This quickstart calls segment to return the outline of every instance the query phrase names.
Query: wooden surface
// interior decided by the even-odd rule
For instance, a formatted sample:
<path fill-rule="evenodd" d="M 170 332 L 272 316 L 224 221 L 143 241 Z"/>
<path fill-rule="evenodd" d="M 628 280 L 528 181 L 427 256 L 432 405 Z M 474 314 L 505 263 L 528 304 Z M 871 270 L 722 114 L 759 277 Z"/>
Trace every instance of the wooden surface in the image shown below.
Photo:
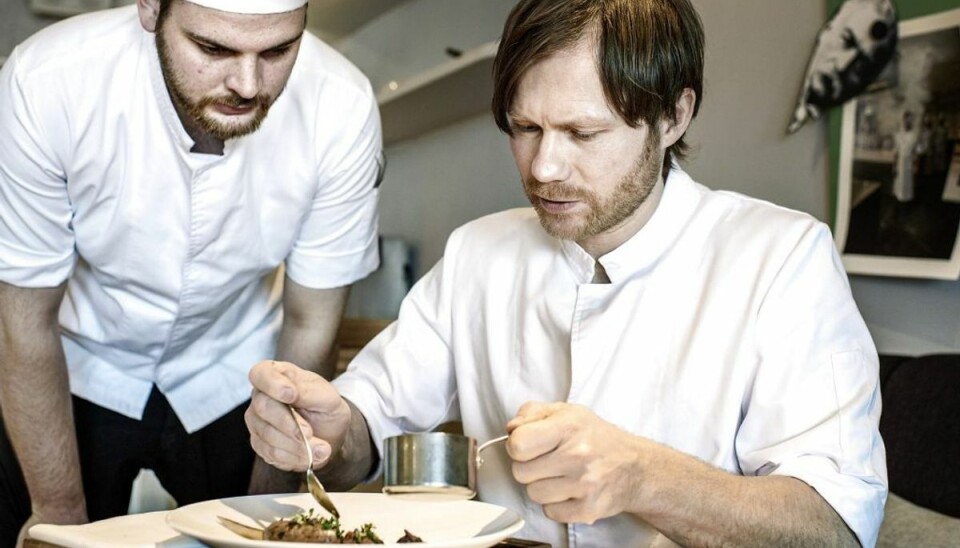
<path fill-rule="evenodd" d="M 342 320 L 338 335 L 338 342 L 342 348 L 353 348 L 357 349 L 361 348 L 365 345 L 376 335 L 394 321 L 393 319 L 375 318 L 351 318 L 347 317 Z"/>
<path fill-rule="evenodd" d="M 44 542 L 32 539 L 26 539 L 24 542 L 24 548 L 59 548 L 58 546 Z"/>
<path fill-rule="evenodd" d="M 395 320 L 391 319 L 375 318 L 344 318 L 339 329 L 338 338 L 338 355 L 337 374 L 342 373 L 349 363 L 364 346 L 375 336 Z"/>

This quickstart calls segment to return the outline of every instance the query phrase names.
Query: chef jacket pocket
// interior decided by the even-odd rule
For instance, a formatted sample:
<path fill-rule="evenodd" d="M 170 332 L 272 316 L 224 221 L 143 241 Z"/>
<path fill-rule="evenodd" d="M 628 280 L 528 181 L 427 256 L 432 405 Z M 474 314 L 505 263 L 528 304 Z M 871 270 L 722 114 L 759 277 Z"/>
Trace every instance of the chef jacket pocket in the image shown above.
<path fill-rule="evenodd" d="M 876 427 L 872 422 L 870 410 L 877 396 L 876 389 L 877 379 L 871 379 L 867 372 L 862 352 L 858 349 L 833 354 L 831 358 L 837 403 L 837 410 L 839 421 L 841 450 L 851 458 L 845 458 L 841 466 L 845 468 L 844 463 L 858 462 L 854 455 L 870 454 L 873 441 L 872 433 Z"/>

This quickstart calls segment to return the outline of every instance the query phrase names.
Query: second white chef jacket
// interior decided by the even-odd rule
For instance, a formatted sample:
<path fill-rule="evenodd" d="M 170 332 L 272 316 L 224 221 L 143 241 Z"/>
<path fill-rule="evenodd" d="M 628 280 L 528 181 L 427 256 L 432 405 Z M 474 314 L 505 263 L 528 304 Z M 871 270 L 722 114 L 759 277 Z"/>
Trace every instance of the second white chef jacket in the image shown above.
<path fill-rule="evenodd" d="M 306 33 L 291 78 L 257 132 L 226 142 L 223 156 L 190 153 L 193 143 L 178 119 L 161 74 L 154 37 L 140 26 L 135 5 L 72 18 L 48 27 L 15 49 L 0 74 L 0 281 L 23 287 L 54 287 L 70 279 L 60 315 L 72 393 L 127 416 L 139 418 L 154 383 L 163 392 L 189 432 L 201 428 L 249 398 L 248 369 L 259 360 L 273 357 L 280 324 L 280 264 L 294 281 L 312 288 L 340 287 L 362 278 L 377 267 L 377 198 L 382 149 L 378 109 L 368 80 L 338 52 Z"/>

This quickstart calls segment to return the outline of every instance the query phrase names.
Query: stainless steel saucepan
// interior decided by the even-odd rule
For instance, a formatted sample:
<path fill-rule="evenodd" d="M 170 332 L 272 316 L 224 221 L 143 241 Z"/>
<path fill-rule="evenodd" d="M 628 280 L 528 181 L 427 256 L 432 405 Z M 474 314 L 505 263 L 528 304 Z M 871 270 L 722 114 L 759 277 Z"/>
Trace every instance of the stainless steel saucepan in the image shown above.
<path fill-rule="evenodd" d="M 476 494 L 477 470 L 482 463 L 481 452 L 491 445 L 506 440 L 508 436 L 502 436 L 488 441 L 478 446 L 474 438 L 462 435 L 438 432 L 409 434 L 387 438 L 384 443 L 384 480 L 383 493 L 394 495 L 440 497 L 463 499 L 473 498 Z"/>

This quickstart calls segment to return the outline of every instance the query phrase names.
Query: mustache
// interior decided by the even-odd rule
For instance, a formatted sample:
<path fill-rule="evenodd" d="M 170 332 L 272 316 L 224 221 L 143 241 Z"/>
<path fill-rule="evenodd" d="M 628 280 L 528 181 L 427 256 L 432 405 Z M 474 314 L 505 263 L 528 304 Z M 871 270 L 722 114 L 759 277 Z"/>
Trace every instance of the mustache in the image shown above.
<path fill-rule="evenodd" d="M 235 94 L 210 97 L 205 97 L 198 102 L 198 107 L 203 108 L 212 105 L 223 105 L 240 109 L 256 106 L 262 108 L 269 107 L 269 98 L 265 95 L 261 95 L 248 99 Z"/>
<path fill-rule="evenodd" d="M 590 197 L 589 192 L 576 186 L 565 183 L 554 182 L 548 183 L 542 183 L 533 179 L 527 179 L 522 182 L 529 195 L 552 201 L 582 201 Z"/>

